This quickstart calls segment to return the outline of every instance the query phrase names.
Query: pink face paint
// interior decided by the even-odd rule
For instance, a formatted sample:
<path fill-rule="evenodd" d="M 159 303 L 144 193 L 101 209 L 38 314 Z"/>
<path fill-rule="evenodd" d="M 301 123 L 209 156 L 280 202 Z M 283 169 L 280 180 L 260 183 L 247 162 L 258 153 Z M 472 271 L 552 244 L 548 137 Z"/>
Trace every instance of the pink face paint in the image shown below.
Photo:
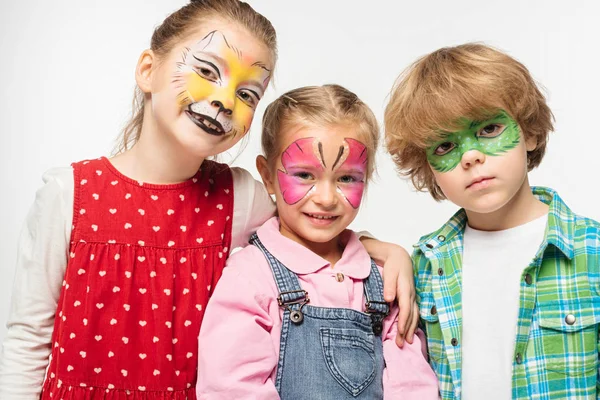
<path fill-rule="evenodd" d="M 315 183 L 315 179 L 305 179 L 305 175 L 324 170 L 322 157 L 318 156 L 323 153 L 319 151 L 319 144 L 315 138 L 303 138 L 292 143 L 283 153 L 281 159 L 284 171 L 278 170 L 277 173 L 279 185 L 284 200 L 287 204 L 291 205 L 296 203 L 306 196 L 314 187 Z"/>
<path fill-rule="evenodd" d="M 353 179 L 345 179 L 345 181 L 338 181 L 337 189 L 345 198 L 353 208 L 357 209 L 360 205 L 364 190 L 364 181 L 367 169 L 368 153 L 365 145 L 355 139 L 345 138 L 344 143 L 343 150 L 334 164 L 333 169 L 342 172 L 347 172 L 347 176 Z"/>

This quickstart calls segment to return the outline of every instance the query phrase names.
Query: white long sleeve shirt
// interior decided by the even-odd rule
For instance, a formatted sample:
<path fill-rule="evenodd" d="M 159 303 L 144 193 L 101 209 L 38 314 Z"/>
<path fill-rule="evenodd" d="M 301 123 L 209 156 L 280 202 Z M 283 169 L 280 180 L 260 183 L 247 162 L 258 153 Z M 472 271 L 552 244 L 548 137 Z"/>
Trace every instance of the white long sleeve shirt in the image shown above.
<path fill-rule="evenodd" d="M 72 167 L 51 169 L 43 175 L 44 185 L 37 191 L 35 201 L 28 214 L 18 242 L 17 264 L 6 334 L 0 355 L 0 400 L 39 399 L 51 349 L 51 339 L 55 314 L 67 263 L 73 216 L 74 179 Z M 254 179 L 248 171 L 240 168 L 232 168 L 234 195 L 234 206 L 232 226 L 232 248 L 245 246 L 251 234 L 275 213 L 275 206 L 262 184 Z"/>

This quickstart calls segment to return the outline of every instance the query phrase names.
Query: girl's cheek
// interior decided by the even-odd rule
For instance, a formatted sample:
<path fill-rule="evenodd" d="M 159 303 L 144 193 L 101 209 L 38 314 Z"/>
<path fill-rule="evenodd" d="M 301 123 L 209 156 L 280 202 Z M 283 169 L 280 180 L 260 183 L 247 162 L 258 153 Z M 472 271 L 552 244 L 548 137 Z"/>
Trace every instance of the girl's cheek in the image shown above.
<path fill-rule="evenodd" d="M 364 182 L 357 182 L 357 183 L 342 185 L 338 186 L 338 189 L 351 206 L 355 209 L 359 208 L 362 198 L 364 190 Z"/>
<path fill-rule="evenodd" d="M 248 130 L 254 117 L 255 110 L 243 103 L 240 99 L 236 99 L 237 104 L 234 108 L 233 117 L 234 124 L 242 130 L 244 135 Z"/>
<path fill-rule="evenodd" d="M 189 104 L 197 102 L 208 98 L 214 91 L 213 84 L 209 81 L 200 77 L 195 73 L 189 73 L 186 77 L 186 90 L 180 95 L 179 100 L 181 106 L 184 107 Z"/>
<path fill-rule="evenodd" d="M 298 179 L 293 176 L 287 174 L 280 170 L 278 170 L 277 173 L 279 185 L 283 199 L 288 205 L 292 205 L 298 202 L 308 194 L 308 192 L 315 186 L 311 183 L 312 184 L 301 183 Z"/>

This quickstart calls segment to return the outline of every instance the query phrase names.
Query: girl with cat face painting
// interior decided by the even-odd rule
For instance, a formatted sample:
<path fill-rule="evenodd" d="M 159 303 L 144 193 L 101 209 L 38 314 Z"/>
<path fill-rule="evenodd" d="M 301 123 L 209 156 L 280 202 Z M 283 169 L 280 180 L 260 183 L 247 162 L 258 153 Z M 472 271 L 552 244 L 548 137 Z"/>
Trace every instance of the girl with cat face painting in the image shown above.
<path fill-rule="evenodd" d="M 379 132 L 374 114 L 354 94 L 336 84 L 319 87 L 304 87 L 286 93 L 268 106 L 263 119 L 263 156 L 258 156 L 257 165 L 268 191 L 276 197 L 277 215 L 261 226 L 251 240 L 252 245 L 231 256 L 208 306 L 199 339 L 198 398 L 209 400 L 232 399 L 340 400 L 345 399 L 438 399 L 437 378 L 428 364 L 422 332 L 417 335 L 414 342 L 400 350 L 394 342 L 398 309 L 384 301 L 381 268 L 376 265 L 353 232 L 346 229 L 357 215 L 366 185 L 372 173 Z"/>
<path fill-rule="evenodd" d="M 255 228 L 273 215 L 274 208 L 266 190 L 247 173 L 206 159 L 232 147 L 247 133 L 257 106 L 271 79 L 276 59 L 276 34 L 270 22 L 246 4 L 235 0 L 201 0 L 192 2 L 169 16 L 153 33 L 150 49 L 141 53 L 136 70 L 138 108 L 126 130 L 119 154 L 109 160 L 105 157 L 73 163 L 71 167 L 49 170 L 44 176 L 45 185 L 39 190 L 20 239 L 17 269 L 8 329 L 0 360 L 0 398 L 50 399 L 117 399 L 134 397 L 138 399 L 195 399 L 198 335 L 207 302 L 219 278 L 231 248 L 244 245 Z M 365 241 L 376 257 L 391 255 L 395 262 L 389 269 L 391 276 L 387 283 L 394 293 L 397 275 L 402 271 L 401 285 L 412 285 L 412 271 L 408 259 L 397 257 L 398 249 L 373 241 Z M 403 308 L 412 310 L 413 287 L 401 290 Z"/>

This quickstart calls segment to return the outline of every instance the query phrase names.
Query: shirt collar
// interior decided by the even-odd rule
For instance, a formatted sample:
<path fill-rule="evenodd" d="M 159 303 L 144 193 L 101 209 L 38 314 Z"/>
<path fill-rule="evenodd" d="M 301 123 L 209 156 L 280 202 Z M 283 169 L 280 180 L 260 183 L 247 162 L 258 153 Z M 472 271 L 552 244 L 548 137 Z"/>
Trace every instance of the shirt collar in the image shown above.
<path fill-rule="evenodd" d="M 311 251 L 302 245 L 282 235 L 279 231 L 280 226 L 278 217 L 273 217 L 263 224 L 257 231 L 257 235 L 267 250 L 285 266 L 293 272 L 300 275 L 313 273 L 330 266 L 329 262 Z M 351 278 L 356 279 L 364 279 L 369 275 L 371 268 L 371 260 L 369 255 L 354 232 L 350 230 L 347 230 L 342 233 L 344 241 L 347 241 L 341 258 L 331 270 L 332 273 L 342 273 Z"/>
<path fill-rule="evenodd" d="M 532 192 L 536 198 L 549 206 L 548 219 L 544 242 L 552 245 L 559 249 L 567 258 L 572 259 L 574 252 L 573 248 L 574 226 L 575 215 L 554 190 L 544 187 L 532 187 Z M 460 209 L 438 230 L 428 235 L 423 236 L 414 247 L 419 248 L 424 252 L 428 250 L 433 249 L 455 240 L 462 240 L 464 230 L 467 223 L 467 216 L 464 209 Z"/>

